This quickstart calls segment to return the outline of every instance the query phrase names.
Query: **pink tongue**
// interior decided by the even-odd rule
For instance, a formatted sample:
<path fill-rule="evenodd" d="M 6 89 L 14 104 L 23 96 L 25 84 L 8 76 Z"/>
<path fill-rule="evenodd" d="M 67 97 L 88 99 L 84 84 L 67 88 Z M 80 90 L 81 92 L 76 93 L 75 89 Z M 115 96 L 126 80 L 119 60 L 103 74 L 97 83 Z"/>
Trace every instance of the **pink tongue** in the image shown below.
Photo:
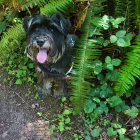
<path fill-rule="evenodd" d="M 44 63 L 47 59 L 47 53 L 46 49 L 40 49 L 37 55 L 37 57 L 36 57 L 38 62 L 40 63 Z"/>

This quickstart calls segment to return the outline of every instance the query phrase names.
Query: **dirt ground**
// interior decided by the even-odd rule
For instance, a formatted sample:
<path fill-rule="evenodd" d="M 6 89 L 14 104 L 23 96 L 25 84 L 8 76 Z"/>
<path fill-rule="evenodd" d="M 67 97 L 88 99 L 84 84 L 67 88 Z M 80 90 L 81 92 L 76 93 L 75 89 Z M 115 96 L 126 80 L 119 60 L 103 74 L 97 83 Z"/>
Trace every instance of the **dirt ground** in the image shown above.
<path fill-rule="evenodd" d="M 48 113 L 48 118 L 49 118 L 53 119 L 54 114 L 59 112 L 59 108 L 60 104 L 59 102 L 53 99 L 47 99 L 46 103 L 43 101 L 39 101 L 34 99 L 34 95 L 33 97 L 25 97 L 25 93 L 29 92 L 27 91 L 29 90 L 33 92 L 32 87 L 25 85 L 20 86 L 14 85 L 12 87 L 8 86 L 8 82 L 4 83 L 4 79 L 6 76 L 4 70 L 0 70 L 0 140 L 51 140 L 52 137 L 55 137 L 60 140 L 68 140 L 72 139 L 71 137 L 63 135 L 57 133 L 52 136 L 50 136 L 50 132 L 48 130 L 50 127 L 50 122 L 45 120 L 37 115 L 38 110 L 39 111 L 46 112 Z"/>

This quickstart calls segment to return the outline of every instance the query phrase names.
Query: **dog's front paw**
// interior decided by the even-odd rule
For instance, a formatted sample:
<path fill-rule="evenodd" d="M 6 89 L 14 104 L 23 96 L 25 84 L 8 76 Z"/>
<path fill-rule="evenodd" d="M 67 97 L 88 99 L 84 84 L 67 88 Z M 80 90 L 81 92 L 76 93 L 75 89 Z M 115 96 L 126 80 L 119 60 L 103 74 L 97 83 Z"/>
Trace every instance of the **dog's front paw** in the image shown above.
<path fill-rule="evenodd" d="M 38 93 L 40 98 L 44 99 L 45 98 L 49 95 L 51 94 L 51 90 L 47 89 L 49 90 L 44 90 L 43 88 L 39 87 L 38 86 L 37 93 Z"/>

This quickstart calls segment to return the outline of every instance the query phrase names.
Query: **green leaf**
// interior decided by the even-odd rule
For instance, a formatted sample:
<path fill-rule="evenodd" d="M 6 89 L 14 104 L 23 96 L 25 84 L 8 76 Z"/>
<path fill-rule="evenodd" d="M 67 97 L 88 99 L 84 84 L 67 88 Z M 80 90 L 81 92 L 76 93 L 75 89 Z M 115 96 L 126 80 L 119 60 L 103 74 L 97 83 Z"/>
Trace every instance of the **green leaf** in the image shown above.
<path fill-rule="evenodd" d="M 120 134 L 125 134 L 126 130 L 125 128 L 119 128 L 121 129 L 117 129 L 117 132 Z"/>
<path fill-rule="evenodd" d="M 113 64 L 111 63 L 109 64 L 107 64 L 106 68 L 109 70 L 113 71 Z"/>
<path fill-rule="evenodd" d="M 86 140 L 91 140 L 91 137 L 90 136 L 86 136 L 85 139 Z"/>
<path fill-rule="evenodd" d="M 121 64 L 121 60 L 119 59 L 114 59 L 113 58 L 112 63 L 114 66 L 119 66 Z"/>
<path fill-rule="evenodd" d="M 21 85 L 22 84 L 22 80 L 21 79 L 17 79 L 16 82 L 17 85 Z"/>
<path fill-rule="evenodd" d="M 28 66 L 29 68 L 33 68 L 34 67 L 33 63 L 30 63 Z"/>
<path fill-rule="evenodd" d="M 71 114 L 71 111 L 67 109 L 65 111 L 64 109 L 63 115 L 67 115 Z"/>
<path fill-rule="evenodd" d="M 111 107 L 114 107 L 122 103 L 121 97 L 120 99 L 118 96 L 114 96 L 112 97 L 107 100 Z"/>
<path fill-rule="evenodd" d="M 119 74 L 118 69 L 114 69 L 114 70 L 106 74 L 106 79 L 111 79 L 113 81 L 118 81 L 119 79 Z"/>
<path fill-rule="evenodd" d="M 132 108 L 125 111 L 125 115 L 126 114 L 130 116 L 132 117 L 130 118 L 136 118 L 138 114 L 139 110 L 134 106 L 132 106 Z"/>
<path fill-rule="evenodd" d="M 125 36 L 126 32 L 125 30 L 121 30 L 117 32 L 116 35 L 116 36 L 120 38 Z"/>
<path fill-rule="evenodd" d="M 113 122 L 111 123 L 112 127 L 117 128 L 121 128 L 122 126 L 123 125 L 117 122 Z"/>
<path fill-rule="evenodd" d="M 6 26 L 6 22 L 1 22 L 0 20 L 0 35 L 4 30 L 5 32 Z"/>
<path fill-rule="evenodd" d="M 132 40 L 133 36 L 133 34 L 131 33 L 129 33 L 125 36 L 130 40 Z"/>
<path fill-rule="evenodd" d="M 93 64 L 94 68 L 94 74 L 99 74 L 102 70 L 102 62 L 99 60 L 95 60 Z"/>
<path fill-rule="evenodd" d="M 116 135 L 117 133 L 118 132 L 114 131 L 112 127 L 109 127 L 107 130 L 107 135 L 110 136 Z"/>
<path fill-rule="evenodd" d="M 114 28 L 118 28 L 118 24 L 119 24 L 126 19 L 124 17 L 113 19 L 115 18 L 111 17 L 110 20 Z"/>
<path fill-rule="evenodd" d="M 85 113 L 91 113 L 93 110 L 94 109 L 96 108 L 96 104 L 95 103 L 94 104 L 92 100 L 88 100 L 86 103 L 85 107 L 84 108 Z"/>
<path fill-rule="evenodd" d="M 42 112 L 37 112 L 37 115 L 41 117 L 42 116 Z"/>
<path fill-rule="evenodd" d="M 111 43 L 115 43 L 116 42 L 118 38 L 114 35 L 111 35 L 110 37 L 110 41 Z"/>
<path fill-rule="evenodd" d="M 109 42 L 110 43 L 107 39 L 103 44 L 105 47 L 108 46 Z"/>
<path fill-rule="evenodd" d="M 99 136 L 102 129 L 100 128 L 98 128 L 91 131 L 92 138 L 93 137 L 98 137 Z"/>
<path fill-rule="evenodd" d="M 68 119 L 65 119 L 65 124 L 71 123 L 70 122 L 70 118 L 66 118 Z"/>
<path fill-rule="evenodd" d="M 108 55 L 105 59 L 105 61 L 107 64 L 111 63 L 111 57 L 109 56 Z"/>
<path fill-rule="evenodd" d="M 99 22 L 99 25 L 105 29 L 103 30 L 107 30 L 109 27 L 109 17 L 106 15 L 105 14 Z"/>
<path fill-rule="evenodd" d="M 61 101 L 64 102 L 66 101 L 66 97 L 62 97 Z"/>

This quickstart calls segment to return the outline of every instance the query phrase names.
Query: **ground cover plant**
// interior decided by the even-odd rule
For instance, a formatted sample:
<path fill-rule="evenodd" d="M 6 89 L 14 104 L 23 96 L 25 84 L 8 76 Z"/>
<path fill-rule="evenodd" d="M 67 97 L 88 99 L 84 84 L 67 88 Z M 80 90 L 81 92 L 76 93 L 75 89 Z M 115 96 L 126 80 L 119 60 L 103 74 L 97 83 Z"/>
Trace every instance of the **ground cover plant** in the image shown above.
<path fill-rule="evenodd" d="M 73 135 L 73 139 L 84 139 L 88 140 L 93 139 L 114 139 L 127 140 L 132 139 L 136 140 L 140 139 L 139 127 L 140 87 L 140 32 L 140 4 L 139 0 L 61 0 L 36 0 L 10 1 L 4 1 L 0 0 L 0 4 L 2 5 L 0 15 L 0 35 L 1 33 L 0 48 L 1 54 L 0 59 L 0 63 L 11 77 L 9 80 L 11 87 L 13 84 L 17 84 L 21 85 L 24 81 L 34 85 L 36 76 L 34 73 L 34 65 L 24 54 L 24 50 L 26 45 L 25 38 L 25 34 L 22 28 L 22 24 L 23 18 L 27 15 L 32 15 L 40 12 L 41 14 L 49 16 L 57 12 L 59 12 L 71 20 L 72 25 L 75 32 L 79 38 L 73 51 L 73 69 L 71 73 L 71 80 L 72 78 L 71 87 L 72 91 L 71 92 L 70 103 L 65 103 L 67 102 L 66 98 L 62 98 L 61 105 L 62 110 L 60 114 L 54 114 L 55 122 L 50 129 L 51 134 L 58 130 L 60 132 L 71 131 L 71 135 Z M 74 115 L 80 115 L 84 123 L 82 131 L 76 131 L 70 128 L 73 127 L 71 117 Z M 47 119 L 40 110 L 37 114 L 45 119 Z M 34 98 L 38 98 L 37 94 Z"/>

